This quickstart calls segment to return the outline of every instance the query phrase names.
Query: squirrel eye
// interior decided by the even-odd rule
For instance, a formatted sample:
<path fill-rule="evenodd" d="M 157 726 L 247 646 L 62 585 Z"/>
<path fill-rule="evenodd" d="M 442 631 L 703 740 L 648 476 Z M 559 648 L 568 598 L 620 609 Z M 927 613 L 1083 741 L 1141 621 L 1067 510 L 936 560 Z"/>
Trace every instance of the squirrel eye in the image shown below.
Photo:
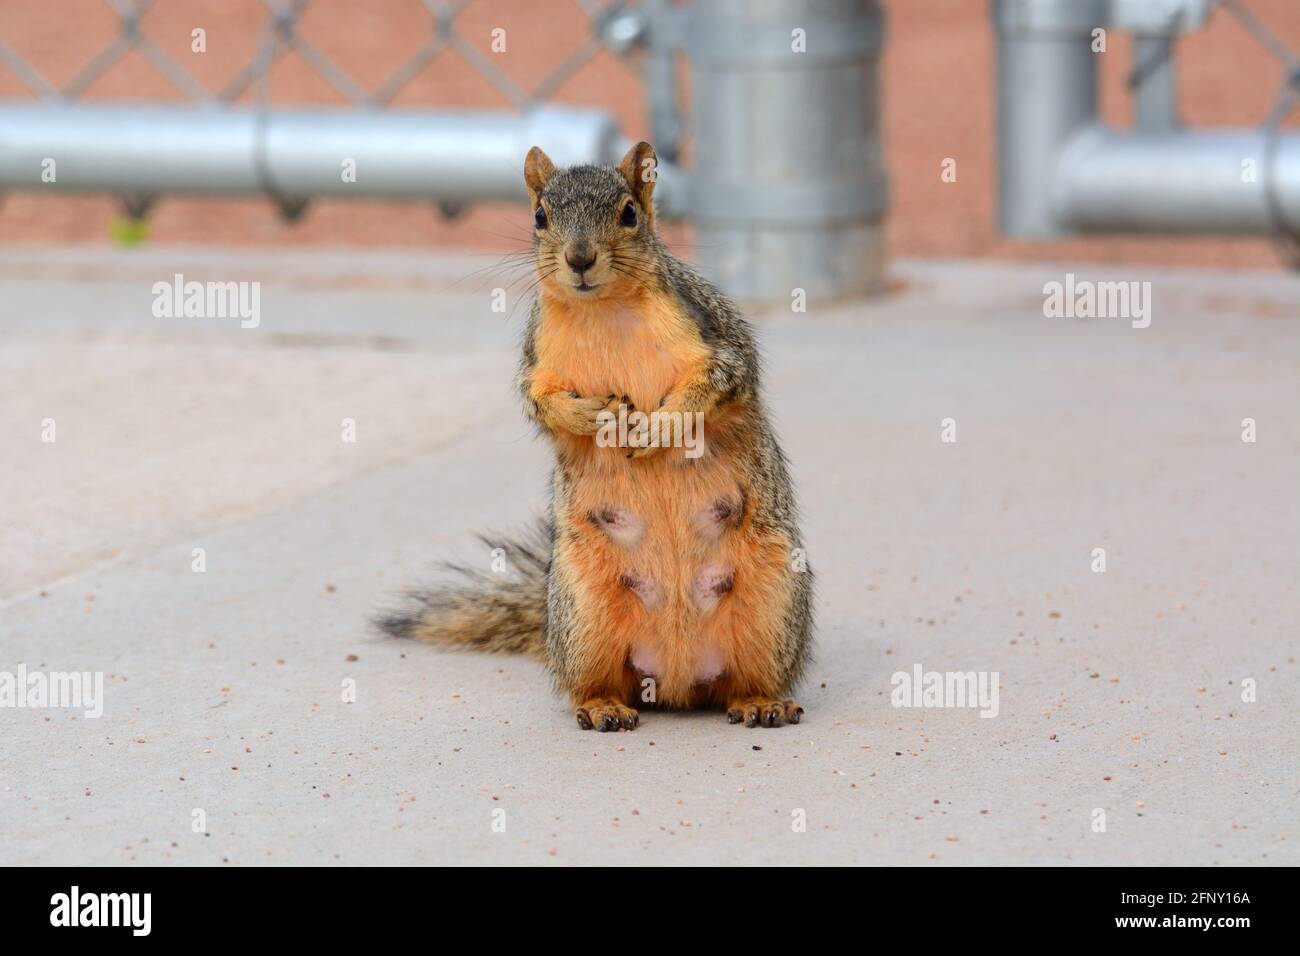
<path fill-rule="evenodd" d="M 625 227 L 631 227 L 636 225 L 637 221 L 636 209 L 632 201 L 629 200 L 623 209 L 621 215 L 620 224 Z"/>
<path fill-rule="evenodd" d="M 539 205 L 535 211 L 535 224 L 537 229 L 545 229 L 547 225 L 547 218 L 546 213 L 543 207 Z"/>

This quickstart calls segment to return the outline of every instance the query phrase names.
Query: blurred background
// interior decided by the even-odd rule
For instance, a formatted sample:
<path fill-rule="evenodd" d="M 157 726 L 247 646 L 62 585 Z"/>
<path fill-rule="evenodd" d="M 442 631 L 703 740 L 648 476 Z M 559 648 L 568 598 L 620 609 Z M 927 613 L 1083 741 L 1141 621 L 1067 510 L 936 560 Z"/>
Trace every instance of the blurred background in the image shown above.
<path fill-rule="evenodd" d="M 132 0 L 8 0 L 0 11 L 0 98 L 12 103 L 69 93 L 76 101 L 191 101 L 223 96 L 239 104 L 352 108 L 378 93 L 391 109 L 519 110 L 541 102 L 606 111 L 628 138 L 653 136 L 646 24 L 616 21 L 619 14 L 639 8 L 595 0 L 479 0 L 450 4 L 404 0 L 283 2 L 176 0 L 137 4 Z M 996 224 L 996 42 L 991 6 L 981 0 L 885 0 L 883 42 L 879 47 L 880 136 L 888 179 L 885 247 L 889 256 L 1004 258 L 1281 268 L 1280 260 L 1267 237 L 1147 236 L 1113 235 L 1028 241 L 1002 236 Z M 162 194 L 147 209 L 147 241 L 160 244 L 314 245 L 502 248 L 505 226 L 526 221 L 516 204 L 479 201 L 451 218 L 431 202 L 320 197 L 291 223 L 271 203 L 258 197 L 212 198 Z M 1258 127 L 1267 120 L 1287 71 L 1285 63 L 1228 10 L 1211 3 L 1206 21 L 1179 36 L 1175 61 L 1177 109 L 1190 127 Z M 142 230 L 121 226 L 122 206 L 113 196 L 33 190 L 7 192 L 0 208 L 0 240 L 9 243 L 100 243 L 142 237 Z M 1134 63 L 1132 34 L 1114 29 L 1099 63 L 1099 115 L 1119 128 L 1134 121 L 1129 82 Z M 1244 0 L 1239 4 L 1290 49 L 1300 49 L 1300 14 L 1292 0 Z M 691 57 L 680 53 L 671 65 L 683 120 L 680 162 L 692 165 Z M 798 18 L 870 12 L 871 3 L 787 3 Z M 290 26 L 264 80 L 254 77 L 276 12 Z M 691 222 L 679 219 L 665 231 L 679 250 L 691 253 Z M 821 104 L 838 121 L 846 121 L 854 104 L 838 101 Z M 670 3 L 642 4 L 651 16 L 683 11 Z M 941 182 L 940 163 L 956 159 L 957 181 Z M 770 17 L 783 3 L 736 4 Z M 193 52 L 192 30 L 205 31 L 205 51 Z M 493 50 L 493 29 L 505 28 L 505 50 Z M 1295 128 L 1300 112 L 1281 121 Z"/>

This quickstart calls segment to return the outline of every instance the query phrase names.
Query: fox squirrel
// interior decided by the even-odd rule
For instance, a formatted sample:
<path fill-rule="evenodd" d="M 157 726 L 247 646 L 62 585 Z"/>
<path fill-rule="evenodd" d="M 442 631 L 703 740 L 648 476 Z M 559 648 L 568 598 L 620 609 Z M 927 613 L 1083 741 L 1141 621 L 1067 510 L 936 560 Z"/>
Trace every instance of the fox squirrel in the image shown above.
<path fill-rule="evenodd" d="M 803 557 L 787 463 L 770 426 L 759 388 L 759 362 L 751 327 L 727 298 L 665 250 L 657 235 L 652 197 L 657 159 L 651 146 L 641 141 L 614 167 L 580 166 L 559 170 L 539 147 L 529 150 L 524 176 L 534 215 L 533 251 L 539 290 L 527 324 L 517 382 L 527 412 L 549 439 L 555 452 L 550 513 L 535 541 L 510 544 L 515 578 L 460 569 L 471 581 L 415 594 L 408 608 L 378 621 L 388 633 L 444 645 L 529 654 L 549 664 L 582 729 L 633 730 L 640 722 L 635 699 L 669 708 L 724 707 L 731 723 L 769 727 L 799 722 L 804 709 L 786 696 L 805 668 L 810 647 L 812 577 Z M 637 409 L 660 412 L 659 420 L 703 415 L 703 451 L 692 458 L 643 426 L 627 431 L 623 444 L 597 440 L 613 420 Z"/>

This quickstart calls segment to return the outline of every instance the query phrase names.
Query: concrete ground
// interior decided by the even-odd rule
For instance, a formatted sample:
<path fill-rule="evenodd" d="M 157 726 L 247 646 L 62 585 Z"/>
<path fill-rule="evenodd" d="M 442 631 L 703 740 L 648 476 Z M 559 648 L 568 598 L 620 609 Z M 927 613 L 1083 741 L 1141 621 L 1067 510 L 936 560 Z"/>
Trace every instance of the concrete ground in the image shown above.
<path fill-rule="evenodd" d="M 1151 280 L 1153 324 L 1043 317 L 1043 282 L 1064 280 L 1065 267 L 896 262 L 897 291 L 877 302 L 760 318 L 771 404 L 794 466 L 818 591 L 818 657 L 800 694 L 806 721 L 774 731 L 730 726 L 720 714 L 645 714 L 636 733 L 582 733 L 535 663 L 444 652 L 378 637 L 365 621 L 403 585 L 429 579 L 443 557 L 489 564 L 471 532 L 522 524 L 543 507 L 548 456 L 518 412 L 510 383 L 524 307 L 492 312 L 490 260 L 375 254 L 9 249 L 0 258 L 0 671 L 103 671 L 105 712 L 98 720 L 71 709 L 0 708 L 0 864 L 544 863 L 1300 864 L 1300 587 L 1300 281 L 1262 274 L 1079 269 L 1079 278 Z M 152 283 L 185 278 L 262 282 L 261 326 L 241 330 L 236 319 L 154 319 Z M 999 712 L 891 706 L 892 673 L 924 670 L 997 672 Z M 341 441 L 342 419 L 356 421 L 356 442 Z M 1255 419 L 1258 441 L 1242 442 L 1244 418 Z M 1105 548 L 1106 573 L 1093 572 L 1094 548 Z M 940 441 L 948 417 L 958 440 Z"/>

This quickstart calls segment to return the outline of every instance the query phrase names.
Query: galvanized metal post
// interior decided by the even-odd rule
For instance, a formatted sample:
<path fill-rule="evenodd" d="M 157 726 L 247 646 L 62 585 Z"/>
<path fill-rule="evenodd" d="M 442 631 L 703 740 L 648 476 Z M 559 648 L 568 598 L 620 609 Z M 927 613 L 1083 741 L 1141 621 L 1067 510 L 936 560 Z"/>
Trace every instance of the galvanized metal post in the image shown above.
<path fill-rule="evenodd" d="M 798 288 L 811 300 L 859 295 L 880 289 L 884 265 L 882 220 L 889 202 L 881 140 L 878 54 L 883 38 L 883 18 L 877 0 L 697 0 L 685 19 L 685 43 L 692 63 L 694 166 L 689 207 L 696 223 L 697 258 L 704 272 L 728 291 L 744 299 L 788 302 Z"/>
<path fill-rule="evenodd" d="M 1040 238 L 1058 235 L 1060 228 L 1051 214 L 1051 201 L 1059 155 L 1071 136 L 1096 118 L 1096 64 L 1091 42 L 1092 31 L 1106 23 L 1107 0 L 997 0 L 993 10 L 998 42 L 998 161 L 999 225 L 1003 232 L 1019 237 Z"/>

